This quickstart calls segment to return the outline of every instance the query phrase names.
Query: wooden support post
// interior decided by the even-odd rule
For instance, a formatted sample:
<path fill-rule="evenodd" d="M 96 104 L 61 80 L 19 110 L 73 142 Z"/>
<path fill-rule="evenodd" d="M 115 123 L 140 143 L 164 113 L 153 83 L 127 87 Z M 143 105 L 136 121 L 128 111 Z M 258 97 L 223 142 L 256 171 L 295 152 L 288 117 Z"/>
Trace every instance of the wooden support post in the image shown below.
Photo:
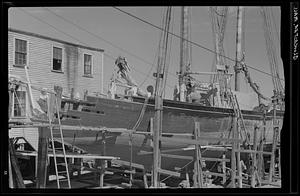
<path fill-rule="evenodd" d="M 222 180 L 222 184 L 225 184 L 226 182 L 226 163 L 225 158 L 226 160 L 226 155 L 225 152 L 222 156 L 223 161 L 222 162 L 222 171 L 224 176 L 223 176 Z"/>
<path fill-rule="evenodd" d="M 160 152 L 159 145 L 159 135 L 158 131 L 160 130 L 158 127 L 154 129 L 154 122 L 152 117 L 150 120 L 150 130 L 153 130 L 153 156 L 154 154 L 153 158 L 154 162 L 153 163 L 153 184 L 152 184 L 154 188 L 158 188 L 159 186 L 159 168 L 160 170 L 159 163 Z M 155 123 L 158 124 L 155 126 L 160 126 L 159 123 Z M 157 122 L 157 119 L 156 120 Z"/>
<path fill-rule="evenodd" d="M 241 146 L 239 142 L 237 142 L 237 157 L 236 155 L 237 159 L 237 164 L 238 180 L 238 187 L 241 188 L 242 188 L 242 170 L 241 166 L 240 151 L 240 146 Z M 241 138 L 241 131 L 239 125 L 237 125 L 236 133 L 239 139 Z"/>
<path fill-rule="evenodd" d="M 275 129 L 274 127 L 273 137 L 272 146 L 272 150 L 270 166 L 269 173 L 269 178 L 268 182 L 271 183 L 272 183 L 273 178 L 274 174 L 275 157 L 275 154 L 277 143 L 278 127 L 276 127 Z"/>
<path fill-rule="evenodd" d="M 231 178 L 232 188 L 235 188 L 236 185 L 235 181 L 236 183 L 236 158 L 235 154 L 236 148 L 236 143 L 234 140 L 232 143 L 231 163 Z M 233 128 L 232 132 L 233 138 L 234 139 L 238 138 L 236 136 L 237 123 L 237 119 L 238 118 L 234 117 L 233 122 Z"/>
<path fill-rule="evenodd" d="M 9 139 L 9 154 L 11 170 L 11 175 L 10 173 L 11 179 L 10 184 L 12 184 L 12 187 L 15 188 L 25 188 L 24 181 L 23 183 L 23 178 L 18 165 L 18 161 L 16 155 L 15 149 L 14 148 L 12 139 Z"/>
<path fill-rule="evenodd" d="M 99 187 L 102 188 L 104 184 L 104 179 L 105 169 L 106 171 L 105 166 L 106 160 L 100 160 L 101 169 L 100 174 Z M 104 132 L 102 132 L 102 156 L 105 156 L 106 154 L 106 133 Z"/>
<path fill-rule="evenodd" d="M 279 154 L 278 159 L 279 162 L 278 163 L 279 174 L 279 178 L 281 179 L 281 152 L 280 154 L 281 150 L 279 147 L 278 152 L 278 156 Z M 279 133 L 279 135 L 280 135 L 280 134 Z"/>
<path fill-rule="evenodd" d="M 9 108 L 8 112 L 9 111 L 8 113 L 9 119 L 12 117 L 13 105 L 14 100 L 13 99 L 13 91 L 9 89 L 8 93 L 9 91 L 9 105 L 8 110 Z"/>
<path fill-rule="evenodd" d="M 143 170 L 143 178 L 144 184 L 144 188 L 148 188 L 148 184 L 146 172 L 147 171 Z"/>
<path fill-rule="evenodd" d="M 201 150 L 200 145 L 195 145 L 195 153 L 194 172 L 195 170 L 194 177 L 194 186 L 196 185 L 197 188 L 202 188 L 203 186 L 203 181 L 202 164 L 201 153 L 200 148 Z M 200 124 L 199 122 L 195 122 L 194 137 L 197 141 L 200 136 Z"/>
<path fill-rule="evenodd" d="M 258 157 L 258 164 L 257 168 L 258 174 L 261 180 L 262 179 L 264 178 L 264 154 L 259 154 Z M 265 116 L 264 118 L 264 122 L 263 120 L 264 127 L 263 125 L 263 130 L 261 130 L 260 141 L 259 148 L 258 146 L 259 150 L 259 151 L 263 151 L 264 145 L 264 141 L 266 129 L 265 124 L 266 126 Z"/>
<path fill-rule="evenodd" d="M 13 177 L 11 163 L 11 157 L 9 152 L 8 154 L 8 158 L 9 164 L 8 162 L 9 170 L 8 172 L 9 176 L 9 188 L 14 188 Z"/>
<path fill-rule="evenodd" d="M 186 170 L 186 174 L 187 188 L 191 187 L 190 186 L 190 184 L 189 175 L 187 169 Z"/>
<path fill-rule="evenodd" d="M 47 169 L 48 151 L 48 132 L 49 132 L 48 128 L 44 127 L 39 127 L 38 129 L 39 133 L 38 152 L 37 160 L 38 158 L 37 165 L 37 175 L 36 188 L 46 188 L 46 183 L 48 175 L 47 174 Z"/>
<path fill-rule="evenodd" d="M 251 182 L 251 187 L 254 188 L 255 188 L 256 182 L 257 165 L 257 158 L 256 160 L 257 154 L 255 153 L 253 153 L 252 167 Z M 257 151 L 257 133 L 258 129 L 259 129 L 257 125 L 256 124 L 254 129 L 253 144 L 253 150 L 256 151 Z"/>

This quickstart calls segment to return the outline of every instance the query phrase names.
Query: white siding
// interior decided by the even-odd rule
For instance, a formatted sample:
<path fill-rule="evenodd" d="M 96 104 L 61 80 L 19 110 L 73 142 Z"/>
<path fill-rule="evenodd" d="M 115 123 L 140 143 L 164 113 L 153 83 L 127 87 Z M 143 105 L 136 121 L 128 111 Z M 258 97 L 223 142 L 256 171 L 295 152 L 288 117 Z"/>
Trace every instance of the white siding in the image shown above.
<path fill-rule="evenodd" d="M 14 67 L 14 40 L 15 38 L 27 40 L 28 44 L 28 56 L 29 76 L 32 83 L 44 88 L 52 89 L 56 85 L 63 87 L 63 94 L 67 95 L 71 92 L 71 88 L 74 88 L 75 92 L 80 93 L 80 97 L 83 97 L 84 90 L 88 90 L 89 93 L 101 91 L 101 76 L 102 56 L 102 52 L 79 47 L 72 45 L 29 35 L 15 32 L 9 30 L 8 39 L 8 51 L 9 73 L 14 75 L 18 75 L 25 79 L 26 77 L 24 68 Z M 57 46 L 63 48 L 63 73 L 52 72 L 52 54 L 53 46 Z M 93 77 L 91 78 L 83 77 L 83 53 L 90 53 L 93 57 Z M 40 92 L 33 90 L 34 99 L 38 99 Z"/>

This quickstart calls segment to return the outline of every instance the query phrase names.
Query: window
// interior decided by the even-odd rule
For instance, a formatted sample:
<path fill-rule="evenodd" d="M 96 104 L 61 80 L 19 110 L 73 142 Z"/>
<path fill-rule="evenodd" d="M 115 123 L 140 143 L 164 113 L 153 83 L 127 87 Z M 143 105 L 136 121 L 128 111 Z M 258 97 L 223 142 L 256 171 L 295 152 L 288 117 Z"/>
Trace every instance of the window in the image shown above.
<path fill-rule="evenodd" d="M 92 56 L 90 55 L 84 54 L 84 75 L 91 75 L 92 73 L 91 68 L 92 70 Z"/>
<path fill-rule="evenodd" d="M 52 69 L 56 71 L 62 71 L 62 48 L 53 47 L 53 67 Z"/>
<path fill-rule="evenodd" d="M 26 115 L 26 92 L 24 91 L 15 91 L 14 96 L 14 107 L 13 116 L 16 117 L 25 117 Z"/>
<path fill-rule="evenodd" d="M 18 39 L 15 39 L 15 65 L 21 66 L 25 66 L 27 63 L 27 41 Z"/>

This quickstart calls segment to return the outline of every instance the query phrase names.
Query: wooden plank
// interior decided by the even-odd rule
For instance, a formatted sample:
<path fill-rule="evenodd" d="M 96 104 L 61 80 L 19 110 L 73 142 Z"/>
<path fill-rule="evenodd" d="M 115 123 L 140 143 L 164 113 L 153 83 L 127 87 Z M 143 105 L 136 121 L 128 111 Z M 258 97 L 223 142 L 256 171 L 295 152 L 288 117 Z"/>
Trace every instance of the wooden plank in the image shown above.
<path fill-rule="evenodd" d="M 125 161 L 121 160 L 113 160 L 112 162 L 120 165 L 124 165 L 130 167 L 130 162 Z M 135 163 L 131 163 L 131 166 L 135 168 L 144 170 L 145 169 L 143 165 Z"/>
<path fill-rule="evenodd" d="M 173 142 L 184 143 L 188 144 L 199 145 L 203 143 L 200 141 L 222 141 L 233 142 L 233 141 L 237 142 L 241 142 L 241 140 L 239 139 L 231 139 L 221 138 L 205 137 L 204 136 L 197 139 L 197 140 L 181 138 L 174 138 L 164 137 L 160 137 L 160 140 L 164 142 Z"/>
<path fill-rule="evenodd" d="M 119 159 L 119 157 L 107 156 L 96 155 L 82 154 L 66 154 L 66 158 L 77 158 L 94 159 L 111 160 Z M 26 152 L 16 152 L 17 156 L 19 154 L 25 156 L 37 156 L 37 153 L 35 152 L 30 153 Z M 65 156 L 61 153 L 56 153 L 56 157 L 63 157 Z M 54 156 L 52 152 L 51 154 L 49 151 L 48 156 L 48 157 L 52 157 Z"/>
<path fill-rule="evenodd" d="M 96 132 L 103 131 L 117 133 L 134 133 L 134 130 L 127 129 L 123 128 L 111 128 L 101 127 L 83 126 L 64 125 L 60 125 L 63 130 L 71 130 L 75 131 L 79 130 L 88 131 L 94 131 Z M 9 128 L 16 128 L 41 127 L 48 127 L 52 126 L 48 124 L 49 123 L 35 123 L 33 124 L 23 125 L 19 125 L 9 124 Z M 60 126 L 56 124 L 52 124 L 53 129 L 58 129 L 59 127 Z M 42 122 L 42 120 L 38 120 L 40 121 Z M 45 122 L 44 120 L 43 122 Z"/>
<path fill-rule="evenodd" d="M 47 174 L 47 165 L 48 147 L 48 136 L 45 130 L 42 129 L 48 129 L 44 127 L 41 127 L 37 130 L 39 130 L 38 153 L 37 158 L 37 175 L 36 188 L 46 188 Z"/>
<path fill-rule="evenodd" d="M 180 173 L 172 171 L 159 168 L 158 167 L 158 172 L 166 175 L 172 175 L 170 176 L 180 177 Z"/>
<path fill-rule="evenodd" d="M 246 150 L 240 149 L 242 150 L 235 150 L 236 152 L 245 153 L 249 153 L 260 154 L 271 155 L 272 153 L 273 152 L 259 151 L 250 150 Z"/>
<path fill-rule="evenodd" d="M 162 157 L 164 157 L 178 159 L 193 160 L 193 157 L 191 156 L 184 156 L 180 155 L 168 154 L 161 154 Z"/>
<path fill-rule="evenodd" d="M 219 158 L 207 157 L 201 157 L 201 160 L 210 161 L 226 162 L 230 162 L 230 159 L 223 158 Z"/>
<path fill-rule="evenodd" d="M 211 172 L 205 171 L 204 173 L 203 171 L 203 175 L 207 175 L 218 176 L 223 177 L 227 175 L 222 173 Z"/>

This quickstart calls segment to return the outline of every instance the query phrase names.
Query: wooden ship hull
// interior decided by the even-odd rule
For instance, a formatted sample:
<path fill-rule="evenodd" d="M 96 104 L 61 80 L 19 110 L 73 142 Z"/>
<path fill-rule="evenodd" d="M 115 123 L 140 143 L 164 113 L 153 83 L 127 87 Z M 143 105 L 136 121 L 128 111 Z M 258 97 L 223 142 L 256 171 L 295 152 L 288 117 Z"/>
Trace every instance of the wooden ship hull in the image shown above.
<path fill-rule="evenodd" d="M 63 113 L 61 121 L 62 125 L 84 126 L 114 128 L 132 129 L 136 124 L 141 114 L 142 119 L 131 139 L 128 133 L 122 132 L 107 133 L 105 139 L 105 151 L 106 155 L 119 157 L 123 160 L 141 164 L 150 169 L 152 162 L 152 154 L 142 154 L 143 151 L 152 152 L 151 141 L 148 137 L 150 118 L 154 117 L 154 99 L 149 99 L 146 104 L 145 98 L 139 97 L 132 97 L 132 101 L 126 100 L 102 98 L 100 97 L 88 96 L 86 102 L 62 101 L 62 107 L 69 108 L 69 104 L 73 102 L 73 109 L 69 109 Z M 195 121 L 200 122 L 200 130 L 202 136 L 215 137 L 227 137 L 230 133 L 234 112 L 232 109 L 203 106 L 199 104 L 178 102 L 179 101 L 164 100 L 163 107 L 163 136 L 181 138 L 187 138 L 191 139 L 193 134 Z M 83 130 L 81 131 L 64 130 L 64 140 L 91 153 L 100 154 L 103 146 L 101 132 Z M 252 136 L 255 124 L 260 125 L 271 125 L 274 114 L 272 111 L 264 115 L 262 112 L 242 110 L 244 120 L 247 131 Z M 163 142 L 162 147 L 163 150 L 178 148 L 187 149 L 176 152 L 170 154 L 189 156 L 193 156 L 193 148 L 188 149 L 188 145 L 183 143 Z M 171 169 L 176 165 L 176 167 L 184 166 L 190 160 L 177 160 L 172 159 L 163 162 L 162 168 Z M 272 141 L 273 132 L 270 128 L 266 128 L 265 136 L 267 143 Z M 221 157 L 223 152 L 211 152 L 205 149 L 204 158 L 208 152 L 210 158 L 213 153 L 215 157 Z M 284 112 L 280 111 L 276 111 L 276 116 L 282 126 Z M 204 141 L 203 146 L 224 144 L 217 141 Z M 142 114 L 143 106 L 146 111 Z M 132 142 L 132 149 L 130 143 L 130 142 Z"/>

